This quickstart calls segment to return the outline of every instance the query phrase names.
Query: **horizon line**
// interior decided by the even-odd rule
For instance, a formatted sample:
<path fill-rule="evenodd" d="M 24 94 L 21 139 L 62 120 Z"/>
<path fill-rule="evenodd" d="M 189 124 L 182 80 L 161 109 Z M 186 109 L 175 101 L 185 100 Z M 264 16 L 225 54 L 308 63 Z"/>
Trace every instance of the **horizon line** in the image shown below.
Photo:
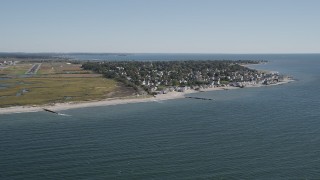
<path fill-rule="evenodd" d="M 233 52 L 227 53 L 220 53 L 214 52 L 216 53 L 206 52 L 75 52 L 77 51 L 71 52 L 18 52 L 20 51 L 12 52 L 8 52 L 0 51 L 0 53 L 13 54 L 13 53 L 22 54 L 232 54 L 236 55 L 247 54 L 320 54 L 320 52 L 281 52 L 277 53 L 269 52 L 262 53 L 264 52 L 254 53 L 247 53 L 249 52 L 243 53 L 231 53 Z"/>

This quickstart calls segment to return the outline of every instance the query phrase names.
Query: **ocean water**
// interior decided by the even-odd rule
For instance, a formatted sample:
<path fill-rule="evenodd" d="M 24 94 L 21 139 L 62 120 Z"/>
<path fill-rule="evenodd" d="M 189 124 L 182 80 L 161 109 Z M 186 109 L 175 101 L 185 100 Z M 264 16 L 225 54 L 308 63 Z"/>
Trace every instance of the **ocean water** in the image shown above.
<path fill-rule="evenodd" d="M 204 101 L 192 99 L 182 99 L 154 102 L 76 109 L 61 112 L 71 116 L 60 116 L 45 112 L 4 115 L 0 115 L 0 179 L 320 179 L 320 171 L 320 54 L 301 54 L 299 55 L 229 55 L 224 55 L 223 59 L 260 59 L 269 60 L 269 64 L 253 66 L 256 68 L 279 71 L 293 76 L 297 81 L 283 85 L 258 88 L 246 88 L 234 90 L 198 93 L 191 96 L 211 98 L 215 101 Z M 221 55 L 211 55 L 216 57 Z"/>
<path fill-rule="evenodd" d="M 124 54 L 113 54 L 107 53 L 93 54 L 87 53 L 89 54 L 83 53 L 69 53 L 67 54 L 57 54 L 56 57 L 68 58 L 76 60 L 91 60 L 122 61 L 162 61 L 185 60 L 251 60 L 263 60 L 286 59 L 291 58 L 295 59 L 305 56 L 305 54 L 202 54 L 192 53 L 188 54 L 184 53 L 146 53 Z M 308 56 L 317 56 L 320 54 L 308 54 Z"/>

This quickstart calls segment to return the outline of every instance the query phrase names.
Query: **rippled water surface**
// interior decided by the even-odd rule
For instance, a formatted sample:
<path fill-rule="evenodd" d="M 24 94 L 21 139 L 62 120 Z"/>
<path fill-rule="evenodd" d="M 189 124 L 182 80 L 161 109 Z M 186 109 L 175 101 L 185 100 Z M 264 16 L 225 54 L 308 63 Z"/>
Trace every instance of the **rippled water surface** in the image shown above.
<path fill-rule="evenodd" d="M 191 96 L 211 98 L 215 101 L 204 101 L 192 99 L 184 99 L 112 106 L 77 109 L 61 112 L 72 116 L 57 116 L 46 112 L 0 115 L 0 179 L 160 179 L 281 179 L 312 179 L 320 177 L 320 99 L 319 91 L 320 87 L 320 54 L 307 55 L 238 55 L 238 59 L 265 59 L 271 61 L 267 64 L 254 67 L 279 71 L 293 76 L 297 81 L 284 85 L 256 88 L 247 88 L 235 90 L 198 93 Z"/>

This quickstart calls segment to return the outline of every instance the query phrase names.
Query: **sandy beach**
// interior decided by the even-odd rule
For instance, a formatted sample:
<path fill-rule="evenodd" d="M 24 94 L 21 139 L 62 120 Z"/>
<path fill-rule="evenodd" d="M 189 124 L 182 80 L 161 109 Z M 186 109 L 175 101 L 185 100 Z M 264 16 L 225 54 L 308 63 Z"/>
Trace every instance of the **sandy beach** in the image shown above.
<path fill-rule="evenodd" d="M 184 98 L 186 94 L 199 93 L 199 91 L 190 89 L 183 92 L 178 92 L 174 91 L 166 94 L 160 94 L 153 97 L 150 96 L 146 97 L 137 97 L 118 99 L 107 99 L 98 101 L 78 102 L 62 103 L 58 103 L 51 105 L 23 106 L 17 106 L 5 108 L 0 108 L 0 114 L 26 113 L 27 112 L 36 112 L 43 111 L 43 108 L 50 109 L 50 110 L 59 112 L 59 111 L 71 109 L 91 107 L 104 106 L 135 103 L 147 102 L 162 101 L 166 100 Z M 230 90 L 239 89 L 239 87 L 228 86 L 226 87 L 216 87 L 201 89 L 200 92 L 214 91 L 219 90 Z M 289 79 L 275 84 L 265 85 L 258 84 L 252 85 L 247 85 L 245 88 L 269 86 L 285 84 L 294 81 L 294 80 Z"/>

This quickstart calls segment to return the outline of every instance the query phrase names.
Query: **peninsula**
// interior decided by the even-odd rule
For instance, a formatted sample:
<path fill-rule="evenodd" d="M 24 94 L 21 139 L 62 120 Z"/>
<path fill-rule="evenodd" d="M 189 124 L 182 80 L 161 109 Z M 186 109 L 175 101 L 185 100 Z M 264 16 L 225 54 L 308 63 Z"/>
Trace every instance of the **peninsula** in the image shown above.
<path fill-rule="evenodd" d="M 248 68 L 247 65 L 265 63 L 265 61 L 239 60 L 238 61 L 226 60 L 184 61 L 76 61 L 68 59 L 44 58 L 27 58 L 7 57 L 5 58 L 0 58 L 0 114 L 10 113 L 40 111 L 44 108 L 48 108 L 56 111 L 61 110 L 93 106 L 100 106 L 140 102 L 164 100 L 178 98 L 184 98 L 186 94 L 202 91 L 223 90 L 250 87 L 256 87 L 281 84 L 291 81 L 291 78 L 275 72 L 260 71 Z"/>
<path fill-rule="evenodd" d="M 285 81 L 288 77 L 275 72 L 260 71 L 246 67 L 246 65 L 262 63 L 266 61 L 239 60 L 237 61 L 225 60 L 208 60 L 206 61 L 139 61 L 118 61 L 110 62 L 106 61 L 96 62 L 89 62 L 83 63 L 82 68 L 85 70 L 90 70 L 103 75 L 107 78 L 114 79 L 134 88 L 139 94 L 147 93 L 152 95 L 163 94 L 174 91 L 183 92 L 188 89 L 198 90 L 217 87 L 240 87 L 242 88 L 247 86 L 276 84 Z"/>

